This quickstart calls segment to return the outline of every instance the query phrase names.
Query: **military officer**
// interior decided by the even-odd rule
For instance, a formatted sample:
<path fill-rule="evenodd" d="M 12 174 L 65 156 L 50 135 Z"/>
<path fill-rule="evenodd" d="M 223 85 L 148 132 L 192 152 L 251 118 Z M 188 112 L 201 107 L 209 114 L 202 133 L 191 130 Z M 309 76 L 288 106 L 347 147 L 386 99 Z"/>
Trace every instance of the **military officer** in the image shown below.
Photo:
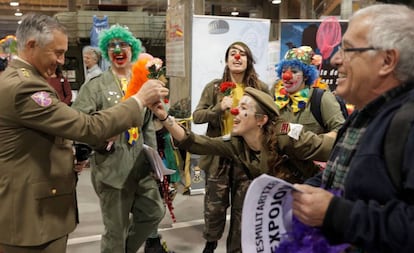
<path fill-rule="evenodd" d="M 110 138 L 133 126 L 140 126 L 143 121 L 142 111 L 144 106 L 157 101 L 169 92 L 159 81 L 153 80 L 146 83 L 136 95 L 124 102 L 107 110 L 91 115 L 80 113 L 61 102 L 55 90 L 48 84 L 47 79 L 55 70 L 58 65 L 63 65 L 68 42 L 68 38 L 65 28 L 53 18 L 44 15 L 30 14 L 23 18 L 16 32 L 18 52 L 17 59 L 12 60 L 5 72 L 0 77 L 0 132 L 0 199 L 1 206 L 0 211 L 0 250 L 9 253 L 33 252 L 56 253 L 65 252 L 68 234 L 76 228 L 76 217 L 74 155 L 72 149 L 72 140 L 98 145 L 104 143 L 105 139 Z"/>
<path fill-rule="evenodd" d="M 241 252 L 241 216 L 244 197 L 252 179 L 264 173 L 276 176 L 291 182 L 301 181 L 317 172 L 317 168 L 310 160 L 318 160 L 323 161 L 327 160 L 335 138 L 328 134 L 317 135 L 311 132 L 303 132 L 300 125 L 287 123 L 280 118 L 278 109 L 271 96 L 264 92 L 247 86 L 244 95 L 239 102 L 238 108 L 232 108 L 232 113 L 235 115 L 231 137 L 219 137 L 213 138 L 194 134 L 178 125 L 159 104 L 153 105 L 150 108 L 172 135 L 182 149 L 186 149 L 195 154 L 210 154 L 228 158 L 231 162 L 229 165 L 232 179 L 230 183 L 232 188 L 230 229 L 227 241 L 227 253 Z"/>

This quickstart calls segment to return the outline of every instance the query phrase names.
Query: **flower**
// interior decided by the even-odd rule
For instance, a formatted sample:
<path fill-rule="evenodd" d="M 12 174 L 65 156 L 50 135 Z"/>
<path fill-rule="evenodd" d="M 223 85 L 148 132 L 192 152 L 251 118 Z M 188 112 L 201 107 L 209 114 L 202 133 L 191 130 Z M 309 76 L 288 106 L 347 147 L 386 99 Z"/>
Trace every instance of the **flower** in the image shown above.
<path fill-rule="evenodd" d="M 225 96 L 229 96 L 234 88 L 236 88 L 236 84 L 233 82 L 222 82 L 220 85 L 220 90 L 224 95 Z"/>
<path fill-rule="evenodd" d="M 150 73 L 148 74 L 148 78 L 153 79 L 158 79 L 162 77 L 163 75 L 165 78 L 165 67 L 161 65 L 163 65 L 163 61 L 159 58 L 154 57 L 154 58 L 148 61 L 146 65 L 146 67 Z"/>
<path fill-rule="evenodd" d="M 319 66 L 322 62 L 322 56 L 317 54 L 316 54 L 312 56 L 312 59 L 311 64 L 317 66 Z"/>

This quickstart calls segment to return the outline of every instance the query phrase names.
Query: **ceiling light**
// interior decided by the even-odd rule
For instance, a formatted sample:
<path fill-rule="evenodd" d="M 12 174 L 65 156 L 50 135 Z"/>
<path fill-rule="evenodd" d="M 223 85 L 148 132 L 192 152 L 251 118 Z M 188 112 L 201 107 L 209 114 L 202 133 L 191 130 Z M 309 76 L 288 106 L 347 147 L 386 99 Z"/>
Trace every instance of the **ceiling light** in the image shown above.
<path fill-rule="evenodd" d="M 20 17 L 24 14 L 21 12 L 20 11 L 18 8 L 14 14 L 16 17 Z"/>
<path fill-rule="evenodd" d="M 238 16 L 239 14 L 239 13 L 235 7 L 231 13 L 232 16 Z"/>
<path fill-rule="evenodd" d="M 10 4 L 10 6 L 15 7 L 19 6 L 19 2 L 15 1 L 11 1 Z"/>
<path fill-rule="evenodd" d="M 281 0 L 272 0 L 272 4 L 280 4 L 281 2 Z"/>

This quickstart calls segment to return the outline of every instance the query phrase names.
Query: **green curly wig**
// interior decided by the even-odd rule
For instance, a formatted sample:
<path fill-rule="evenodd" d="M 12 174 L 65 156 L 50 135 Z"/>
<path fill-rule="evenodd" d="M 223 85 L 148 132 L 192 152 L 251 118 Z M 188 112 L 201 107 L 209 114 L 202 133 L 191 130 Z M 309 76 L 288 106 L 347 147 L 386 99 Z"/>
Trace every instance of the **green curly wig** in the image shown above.
<path fill-rule="evenodd" d="M 136 61 L 141 51 L 142 47 L 141 41 L 135 38 L 131 32 L 125 27 L 118 24 L 110 26 L 110 29 L 102 31 L 99 37 L 99 47 L 103 55 L 106 60 L 110 61 L 108 53 L 108 43 L 114 39 L 121 39 L 126 42 L 130 44 L 132 54 L 131 61 L 134 62 Z"/>

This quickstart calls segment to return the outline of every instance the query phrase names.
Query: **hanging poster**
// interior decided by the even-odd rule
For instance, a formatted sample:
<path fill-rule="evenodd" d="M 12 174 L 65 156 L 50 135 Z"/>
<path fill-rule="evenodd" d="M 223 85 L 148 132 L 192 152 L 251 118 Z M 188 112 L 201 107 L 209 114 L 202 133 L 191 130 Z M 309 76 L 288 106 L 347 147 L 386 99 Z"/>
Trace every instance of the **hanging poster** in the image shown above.
<path fill-rule="evenodd" d="M 336 86 L 337 70 L 329 63 L 332 56 L 336 51 L 342 40 L 342 36 L 345 32 L 347 28 L 348 22 L 343 20 L 339 20 L 334 17 L 328 17 L 322 20 L 294 20 L 282 19 L 280 22 L 281 27 L 280 42 L 280 58 L 281 60 L 290 48 L 298 47 L 306 45 L 312 47 L 317 54 L 322 55 L 323 60 L 321 65 L 319 67 L 320 75 L 323 81 L 328 84 L 331 90 L 334 90 Z"/>

